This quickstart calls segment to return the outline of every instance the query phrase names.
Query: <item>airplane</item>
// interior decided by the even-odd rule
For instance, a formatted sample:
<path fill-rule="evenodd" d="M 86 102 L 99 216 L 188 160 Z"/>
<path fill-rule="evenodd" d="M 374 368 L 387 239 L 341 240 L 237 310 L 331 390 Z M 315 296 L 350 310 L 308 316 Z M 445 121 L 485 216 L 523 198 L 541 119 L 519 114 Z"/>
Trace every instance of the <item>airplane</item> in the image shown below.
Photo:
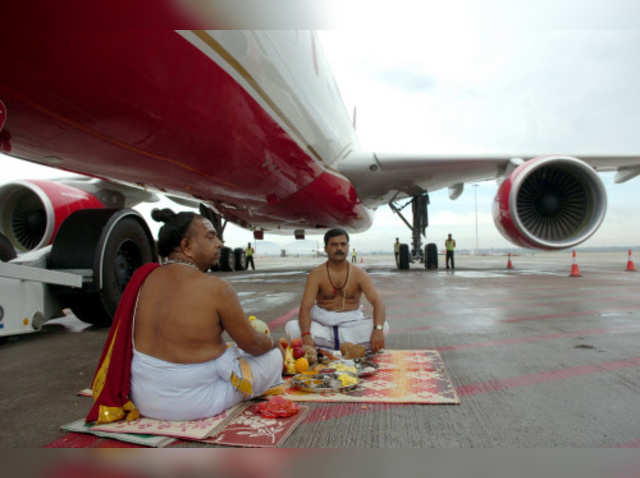
<path fill-rule="evenodd" d="M 412 230 L 412 244 L 402 244 L 396 263 L 400 269 L 408 269 L 411 262 L 423 262 L 426 269 L 437 268 L 436 244 L 421 245 L 428 222 L 429 192 L 448 187 L 451 200 L 461 195 L 465 183 L 496 179 L 501 181 L 492 207 L 496 226 L 507 239 L 520 246 L 550 250 L 574 247 L 589 238 L 601 225 L 607 206 L 606 191 L 597 172 L 617 171 L 615 182 L 627 181 L 640 174 L 640 156 L 503 155 L 487 156 L 442 156 L 362 151 L 318 37 L 313 31 L 271 31 L 132 29 L 101 30 L 88 34 L 72 29 L 58 29 L 54 36 L 46 29 L 33 29 L 19 42 L 13 41 L 8 30 L 0 32 L 0 48 L 4 65 L 10 65 L 0 77 L 0 153 L 79 174 L 77 178 L 13 181 L 0 186 L 0 271 L 0 317 L 15 318 L 0 334 L 33 332 L 68 306 L 83 322 L 108 326 L 126 284 L 136 267 L 157 257 L 153 237 L 143 217 L 131 207 L 164 196 L 186 206 L 197 207 L 223 233 L 227 220 L 253 231 L 255 239 L 262 239 L 264 232 L 293 233 L 297 238 L 338 225 L 354 233 L 370 228 L 376 208 L 388 204 Z M 221 259 L 224 269 L 243 268 L 242 250 L 225 248 Z M 411 205 L 411 221 L 402 216 L 402 209 Z M 156 14 L 168 14 L 163 1 Z"/>

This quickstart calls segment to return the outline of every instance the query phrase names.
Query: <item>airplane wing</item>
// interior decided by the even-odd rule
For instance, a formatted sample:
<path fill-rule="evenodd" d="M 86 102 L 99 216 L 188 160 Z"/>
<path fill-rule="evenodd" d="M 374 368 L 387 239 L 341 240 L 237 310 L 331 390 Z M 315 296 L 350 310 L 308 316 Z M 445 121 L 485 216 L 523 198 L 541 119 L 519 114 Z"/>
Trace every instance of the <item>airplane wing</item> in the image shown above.
<path fill-rule="evenodd" d="M 535 155 L 448 156 L 359 152 L 351 155 L 336 165 L 338 171 L 346 176 L 353 184 L 362 202 L 369 207 L 374 207 L 402 197 L 408 197 L 448 187 L 450 199 L 455 199 L 461 194 L 465 183 L 504 178 L 526 161 L 540 157 Z M 598 172 L 617 171 L 615 182 L 621 183 L 640 175 L 640 155 L 617 156 L 597 155 L 578 155 L 578 159 L 588 164 Z"/>

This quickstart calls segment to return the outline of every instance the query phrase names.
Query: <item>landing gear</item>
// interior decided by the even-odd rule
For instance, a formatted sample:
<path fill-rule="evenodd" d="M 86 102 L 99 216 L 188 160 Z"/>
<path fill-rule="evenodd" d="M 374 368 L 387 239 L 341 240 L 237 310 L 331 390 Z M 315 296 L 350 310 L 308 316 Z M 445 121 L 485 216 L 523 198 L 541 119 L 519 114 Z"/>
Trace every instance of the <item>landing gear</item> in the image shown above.
<path fill-rule="evenodd" d="M 396 260 L 398 268 L 402 270 L 409 269 L 409 264 L 413 262 L 425 263 L 425 269 L 437 269 L 437 246 L 433 243 L 429 243 L 423 250 L 422 245 L 422 236 L 426 236 L 425 230 L 428 225 L 428 213 L 429 197 L 428 193 L 424 192 L 417 195 L 412 196 L 410 200 L 401 205 L 395 198 L 390 201 L 389 205 L 393 212 L 397 214 L 409 228 L 412 232 L 412 241 L 410 253 L 408 244 L 400 244 L 399 253 Z M 412 223 L 406 220 L 401 211 L 411 203 L 412 208 Z"/>
<path fill-rule="evenodd" d="M 232 249 L 228 247 L 223 247 L 217 264 L 212 267 L 212 270 L 219 270 L 227 272 L 234 271 L 241 271 L 246 270 L 246 265 L 245 250 L 241 248 Z M 216 231 L 218 238 L 223 242 L 223 235 L 228 221 L 224 219 L 211 208 L 200 203 L 200 211 L 201 215 L 210 220 Z"/>
<path fill-rule="evenodd" d="M 157 261 L 157 254 L 151 232 L 140 214 L 130 209 L 87 209 L 73 213 L 63 223 L 55 238 L 48 261 L 48 268 L 59 270 L 70 269 L 81 273 L 85 278 L 82 289 L 58 288 L 58 294 L 80 320 L 98 326 L 106 326 L 110 325 L 121 296 L 128 282 L 136 269 L 148 262 Z"/>

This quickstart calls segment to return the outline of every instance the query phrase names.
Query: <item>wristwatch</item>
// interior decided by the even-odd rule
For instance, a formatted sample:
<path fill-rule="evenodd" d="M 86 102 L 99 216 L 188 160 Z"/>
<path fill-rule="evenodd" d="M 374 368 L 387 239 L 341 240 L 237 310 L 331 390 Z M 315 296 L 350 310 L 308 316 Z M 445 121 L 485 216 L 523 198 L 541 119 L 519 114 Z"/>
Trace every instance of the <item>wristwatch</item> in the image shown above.
<path fill-rule="evenodd" d="M 383 325 L 378 324 L 374 326 L 374 329 L 377 330 L 383 331 L 384 327 Z"/>

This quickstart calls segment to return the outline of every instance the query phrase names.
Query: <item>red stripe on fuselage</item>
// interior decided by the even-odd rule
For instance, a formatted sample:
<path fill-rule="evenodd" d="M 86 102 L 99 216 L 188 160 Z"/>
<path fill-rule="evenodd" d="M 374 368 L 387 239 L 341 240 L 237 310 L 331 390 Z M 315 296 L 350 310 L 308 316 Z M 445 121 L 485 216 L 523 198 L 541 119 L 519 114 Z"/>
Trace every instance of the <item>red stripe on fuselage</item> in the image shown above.
<path fill-rule="evenodd" d="M 59 167 L 93 176 L 118 179 L 164 190 L 186 192 L 197 198 L 213 201 L 228 216 L 247 223 L 303 227 L 342 224 L 359 230 L 368 227 L 370 219 L 348 179 L 330 173 L 296 142 L 287 133 L 254 98 L 217 64 L 172 30 L 135 30 L 101 31 L 93 35 L 74 30 L 47 32 L 33 31 L 19 43 L 0 36 L 4 64 L 11 65 L 0 78 L 0 96 L 7 105 L 8 119 L 5 129 L 11 133 L 12 154 L 46 164 L 45 156 L 55 156 L 63 160 Z"/>

